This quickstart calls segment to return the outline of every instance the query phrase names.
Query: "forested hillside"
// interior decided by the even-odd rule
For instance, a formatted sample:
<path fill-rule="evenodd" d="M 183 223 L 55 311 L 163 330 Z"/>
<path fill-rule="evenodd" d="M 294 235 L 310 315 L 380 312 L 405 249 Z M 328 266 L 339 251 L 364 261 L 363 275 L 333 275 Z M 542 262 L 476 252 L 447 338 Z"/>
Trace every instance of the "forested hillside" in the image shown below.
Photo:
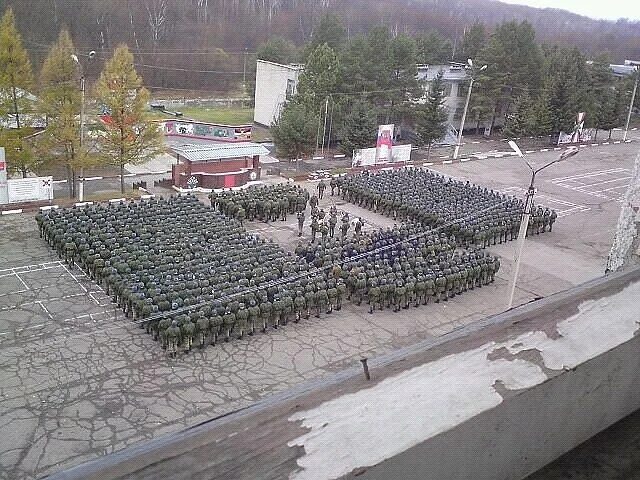
<path fill-rule="evenodd" d="M 507 19 L 527 20 L 535 28 L 537 42 L 577 47 L 589 57 L 607 51 L 613 61 L 640 57 L 640 23 L 623 21 L 613 22 L 598 21 L 560 10 L 542 10 L 484 0 L 45 0 L 0 0 L 0 9 L 13 6 L 20 29 L 35 65 L 40 64 L 49 46 L 56 38 L 61 28 L 67 27 L 79 49 L 98 51 L 98 61 L 89 68 L 89 77 L 102 68 L 102 63 L 120 42 L 126 42 L 134 54 L 138 68 L 151 88 L 196 89 L 222 91 L 235 87 L 242 81 L 245 62 L 250 77 L 256 48 L 272 35 L 279 35 L 300 46 L 311 39 L 319 19 L 327 12 L 340 16 L 349 38 L 378 25 L 385 25 L 394 33 L 417 35 L 434 30 L 451 41 L 452 49 L 460 56 L 459 46 L 466 30 L 478 20 L 491 28 Z"/>

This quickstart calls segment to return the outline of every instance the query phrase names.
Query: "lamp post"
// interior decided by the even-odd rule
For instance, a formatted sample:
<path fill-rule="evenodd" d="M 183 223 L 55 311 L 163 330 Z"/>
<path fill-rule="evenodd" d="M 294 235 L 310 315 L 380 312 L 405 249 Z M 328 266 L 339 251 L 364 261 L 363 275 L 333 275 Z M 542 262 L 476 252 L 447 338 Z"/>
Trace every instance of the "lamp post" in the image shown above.
<path fill-rule="evenodd" d="M 626 142 L 628 133 L 631 116 L 637 90 L 640 78 L 640 65 L 636 64 L 635 69 L 636 77 L 630 103 L 623 136 L 623 141 Z"/>
<path fill-rule="evenodd" d="M 468 66 L 472 69 L 471 77 L 468 91 L 461 121 L 461 125 L 458 133 L 458 137 L 454 151 L 453 159 L 457 159 L 463 136 L 463 131 L 471 96 L 474 80 L 473 63 L 472 59 L 468 59 L 467 62 Z M 478 71 L 482 71 L 486 69 L 488 65 L 483 65 Z"/>
<path fill-rule="evenodd" d="M 72 58 L 78 67 L 80 71 L 81 76 L 80 80 L 81 98 L 80 127 L 80 149 L 81 153 L 84 145 L 85 115 L 86 80 L 85 77 L 84 69 L 77 55 L 72 54 Z M 80 170 L 78 196 L 78 200 L 83 203 L 84 197 L 84 168 L 81 164 Z M 87 56 L 89 61 L 90 60 L 94 59 L 96 55 L 96 51 L 90 51 Z"/>
<path fill-rule="evenodd" d="M 521 257 L 523 250 L 527 229 L 533 206 L 534 197 L 536 190 L 534 185 L 537 174 L 548 167 L 575 155 L 580 151 L 576 148 L 569 148 L 563 152 L 558 158 L 536 169 L 535 169 L 525 160 L 526 165 L 528 166 L 532 174 L 530 184 L 526 194 L 524 211 L 518 235 L 513 272 L 509 287 L 509 298 L 507 306 L 507 310 L 512 309 L 516 284 L 519 271 Z M 525 158 L 520 149 L 514 141 L 510 141 L 509 144 L 519 157 Z"/>

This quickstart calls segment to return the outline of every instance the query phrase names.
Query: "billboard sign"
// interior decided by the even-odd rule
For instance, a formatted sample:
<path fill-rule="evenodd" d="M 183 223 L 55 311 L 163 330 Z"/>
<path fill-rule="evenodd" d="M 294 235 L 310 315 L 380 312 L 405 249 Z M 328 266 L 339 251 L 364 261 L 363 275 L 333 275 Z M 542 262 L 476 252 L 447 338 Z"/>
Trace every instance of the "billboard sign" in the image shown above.
<path fill-rule="evenodd" d="M 362 167 L 371 166 L 383 163 L 406 163 L 410 161 L 412 146 L 411 144 L 408 145 L 399 145 L 391 147 L 391 155 L 389 159 L 390 160 L 378 162 L 376 156 L 377 148 L 362 149 L 354 151 L 352 162 L 352 167 Z"/>
<path fill-rule="evenodd" d="M 376 154 L 375 163 L 382 163 L 391 161 L 392 149 L 393 144 L 394 124 L 388 125 L 380 125 L 379 127 L 376 148 Z"/>
<path fill-rule="evenodd" d="M 8 199 L 9 203 L 18 203 L 36 201 L 53 200 L 53 179 L 50 175 L 49 177 L 40 177 L 16 179 L 12 179 L 7 181 Z"/>

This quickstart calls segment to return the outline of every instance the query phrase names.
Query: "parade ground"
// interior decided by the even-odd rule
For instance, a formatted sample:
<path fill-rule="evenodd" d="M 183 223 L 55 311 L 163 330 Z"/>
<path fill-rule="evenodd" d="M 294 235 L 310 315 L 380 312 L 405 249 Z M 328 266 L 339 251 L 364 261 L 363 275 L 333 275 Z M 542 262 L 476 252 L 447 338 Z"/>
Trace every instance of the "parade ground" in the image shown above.
<path fill-rule="evenodd" d="M 495 282 L 440 303 L 393 313 L 388 309 L 370 316 L 367 306 L 347 302 L 342 311 L 245 338 L 168 358 L 161 346 L 117 309 L 103 291 L 80 270 L 62 263 L 39 236 L 33 213 L 1 217 L 0 258 L 0 478 L 37 478 L 161 435 L 174 432 L 251 405 L 275 393 L 321 381 L 324 376 L 358 364 L 362 357 L 371 358 L 420 341 L 439 338 L 483 318 L 505 310 L 515 242 L 490 247 L 489 251 L 500 256 L 502 265 Z M 623 196 L 631 174 L 637 143 L 586 148 L 578 155 L 546 170 L 538 176 L 536 202 L 556 210 L 559 217 L 552 232 L 527 238 L 516 296 L 516 304 L 523 304 L 603 275 Z M 520 158 L 506 157 L 431 167 L 443 174 L 518 196 L 522 196 L 529 183 L 530 173 Z M 292 252 L 299 241 L 296 218 L 291 214 L 287 221 L 248 223 L 247 229 L 274 240 Z M 319 205 L 327 210 L 333 202 L 339 210 L 364 218 L 365 229 L 392 226 L 394 221 L 330 196 L 328 190 Z M 557 158 L 558 151 L 533 154 L 528 160 L 538 166 Z M 309 181 L 305 186 L 311 191 L 317 185 Z M 311 237 L 307 223 L 305 238 Z"/>

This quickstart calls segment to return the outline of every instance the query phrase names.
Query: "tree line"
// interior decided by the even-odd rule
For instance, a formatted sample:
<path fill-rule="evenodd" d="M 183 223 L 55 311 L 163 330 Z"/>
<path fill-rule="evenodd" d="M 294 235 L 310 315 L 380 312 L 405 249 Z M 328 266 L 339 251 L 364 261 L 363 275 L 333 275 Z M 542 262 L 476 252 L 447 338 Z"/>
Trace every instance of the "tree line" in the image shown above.
<path fill-rule="evenodd" d="M 33 63 L 40 64 L 62 28 L 68 29 L 80 51 L 96 50 L 98 54 L 95 67 L 97 71 L 120 43 L 127 43 L 134 54 L 136 66 L 150 88 L 163 89 L 179 93 L 185 90 L 200 90 L 226 92 L 237 90 L 246 74 L 244 66 L 254 61 L 256 48 L 276 33 L 297 45 L 309 43 L 316 34 L 319 19 L 329 11 L 342 18 L 349 39 L 365 33 L 374 25 L 386 26 L 393 35 L 402 34 L 414 36 L 433 30 L 448 41 L 449 59 L 460 54 L 463 37 L 476 21 L 483 22 L 490 31 L 502 20 L 528 20 L 542 43 L 577 48 L 590 57 L 607 50 L 617 63 L 627 58 L 640 58 L 639 23 L 622 20 L 615 22 L 600 21 L 558 10 L 532 8 L 495 2 L 444 2 L 435 0 L 256 0 L 0 0 L 0 11 L 12 6 L 18 18 L 18 26 L 24 37 Z"/>
<path fill-rule="evenodd" d="M 79 54 L 67 30 L 61 30 L 56 41 L 49 49 L 37 75 L 16 26 L 16 20 L 12 9 L 7 9 L 0 23 L 0 116 L 3 120 L 0 136 L 0 146 L 4 147 L 9 172 L 26 176 L 44 164 L 66 169 L 70 198 L 76 197 L 77 174 L 85 167 L 108 165 L 119 167 L 121 175 L 121 189 L 124 194 L 124 165 L 144 162 L 162 150 L 162 138 L 156 124 L 148 121 L 145 114 L 149 95 L 135 69 L 133 56 L 126 45 L 118 46 L 104 67 L 95 85 L 95 100 L 103 114 L 103 121 L 89 131 L 83 127 L 83 86 L 85 72 L 90 56 Z M 45 120 L 45 128 L 34 128 L 34 122 Z"/>
<path fill-rule="evenodd" d="M 434 31 L 414 37 L 395 33 L 384 27 L 375 27 L 367 33 L 348 38 L 346 29 L 337 15 L 328 14 L 318 22 L 313 39 L 300 49 L 280 36 L 273 38 L 258 48 L 258 58 L 280 63 L 299 62 L 305 64 L 296 95 L 288 101 L 273 127 L 273 136 L 282 154 L 292 159 L 308 155 L 320 146 L 336 144 L 348 155 L 355 149 L 373 146 L 378 123 L 393 123 L 413 132 L 413 144 L 430 147 L 444 136 L 447 116 L 443 106 L 445 86 L 441 75 L 427 85 L 418 82 L 416 63 L 447 64 L 451 58 L 451 43 Z M 623 124 L 634 78 L 616 79 L 609 67 L 610 58 L 606 53 L 598 55 L 591 61 L 577 49 L 538 44 L 533 26 L 527 22 L 508 21 L 499 25 L 490 33 L 483 23 L 475 23 L 465 33 L 455 58 L 462 62 L 473 58 L 473 67 L 465 70 L 475 80 L 467 120 L 474 123 L 479 133 L 480 126 L 500 127 L 508 137 L 556 135 L 561 131 L 572 132 L 578 112 L 586 112 L 585 127 L 608 131 Z M 469 83 L 467 79 L 460 87 L 464 93 Z M 461 112 L 456 112 L 456 120 L 460 121 Z"/>

